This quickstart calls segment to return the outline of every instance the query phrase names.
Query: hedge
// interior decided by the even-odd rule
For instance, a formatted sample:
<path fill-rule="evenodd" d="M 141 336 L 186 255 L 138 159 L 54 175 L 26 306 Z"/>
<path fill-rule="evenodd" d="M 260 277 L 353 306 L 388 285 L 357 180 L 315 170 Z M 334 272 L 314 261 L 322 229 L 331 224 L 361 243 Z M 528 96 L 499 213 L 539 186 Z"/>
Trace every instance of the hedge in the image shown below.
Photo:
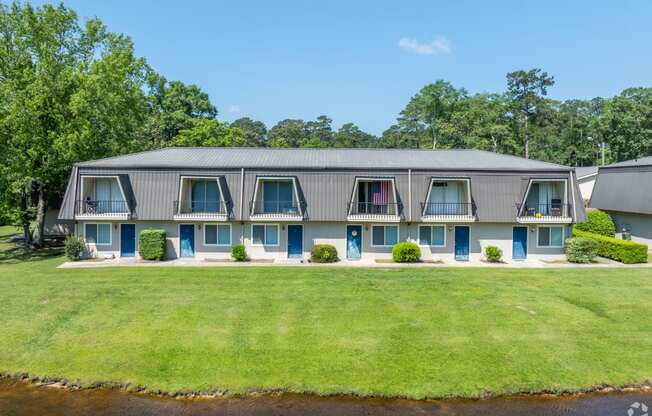
<path fill-rule="evenodd" d="M 500 262 L 502 258 L 503 254 L 503 252 L 499 247 L 490 245 L 485 248 L 485 256 L 488 262 Z"/>
<path fill-rule="evenodd" d="M 587 212 L 587 218 L 586 222 L 576 224 L 576 228 L 581 231 L 588 232 L 604 236 L 613 237 L 615 236 L 616 229 L 612 219 L 608 213 L 598 210 L 592 210 Z"/>
<path fill-rule="evenodd" d="M 240 262 L 246 261 L 247 259 L 246 249 L 244 245 L 245 244 L 237 244 L 232 246 L 231 251 L 231 255 L 234 260 Z"/>
<path fill-rule="evenodd" d="M 139 238 L 139 252 L 141 257 L 146 260 L 162 260 L 165 258 L 166 246 L 166 231 L 161 229 L 147 229 L 142 231 L 141 232 Z"/>
<path fill-rule="evenodd" d="M 65 247 L 64 251 L 67 258 L 73 261 L 77 261 L 81 259 L 84 254 L 86 250 L 86 246 L 84 241 L 81 237 L 75 236 L 67 236 L 65 242 Z"/>
<path fill-rule="evenodd" d="M 392 257 L 394 262 L 408 263 L 409 262 L 419 262 L 420 260 L 421 254 L 419 246 L 415 243 L 411 242 L 399 242 L 393 246 L 392 251 Z"/>
<path fill-rule="evenodd" d="M 565 253 L 568 261 L 575 263 L 590 263 L 598 254 L 600 244 L 595 239 L 584 237 L 573 237 L 575 238 L 570 238 L 565 241 Z"/>
<path fill-rule="evenodd" d="M 618 239 L 613 237 L 608 237 L 580 230 L 576 226 L 572 228 L 574 237 L 584 237 L 592 239 L 598 242 L 598 255 L 604 257 L 619 261 L 626 264 L 643 263 L 647 263 L 648 253 L 648 246 L 644 244 L 638 243 L 631 241 Z"/>
<path fill-rule="evenodd" d="M 327 244 L 317 244 L 312 247 L 311 253 L 311 262 L 318 263 L 332 263 L 338 261 L 337 250 L 333 245 Z"/>

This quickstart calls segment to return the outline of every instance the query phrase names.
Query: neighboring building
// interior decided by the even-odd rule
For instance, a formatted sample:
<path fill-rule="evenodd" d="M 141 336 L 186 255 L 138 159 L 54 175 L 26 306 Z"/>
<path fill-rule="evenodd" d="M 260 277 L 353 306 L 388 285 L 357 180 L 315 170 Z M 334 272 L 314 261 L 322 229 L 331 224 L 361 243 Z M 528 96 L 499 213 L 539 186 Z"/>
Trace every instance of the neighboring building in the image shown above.
<path fill-rule="evenodd" d="M 252 259 L 308 259 L 313 244 L 326 243 L 334 245 L 341 259 L 390 259 L 392 245 L 399 241 L 410 240 L 420 243 L 424 259 L 464 260 L 481 258 L 484 246 L 496 245 L 502 248 L 506 260 L 536 257 L 557 257 L 563 253 L 563 243 L 571 224 L 586 218 L 573 168 L 538 161 L 474 150 L 300 149 L 238 148 L 167 148 L 159 150 L 79 163 L 74 166 L 59 215 L 60 219 L 75 219 L 77 234 L 85 238 L 91 251 L 99 256 L 133 256 L 137 254 L 137 236 L 142 229 L 153 227 L 166 229 L 168 236 L 167 257 L 229 258 L 231 245 L 242 242 Z"/>
<path fill-rule="evenodd" d="M 594 187 L 598 172 L 598 166 L 592 166 L 588 167 L 576 167 L 575 170 L 576 177 L 579 185 L 580 192 L 584 201 L 585 201 L 585 206 L 591 198 L 592 192 Z"/>
<path fill-rule="evenodd" d="M 589 206 L 608 212 L 614 221 L 618 235 L 622 234 L 624 229 L 631 231 L 632 239 L 648 244 L 652 243 L 652 156 L 600 167 L 592 197 Z"/>

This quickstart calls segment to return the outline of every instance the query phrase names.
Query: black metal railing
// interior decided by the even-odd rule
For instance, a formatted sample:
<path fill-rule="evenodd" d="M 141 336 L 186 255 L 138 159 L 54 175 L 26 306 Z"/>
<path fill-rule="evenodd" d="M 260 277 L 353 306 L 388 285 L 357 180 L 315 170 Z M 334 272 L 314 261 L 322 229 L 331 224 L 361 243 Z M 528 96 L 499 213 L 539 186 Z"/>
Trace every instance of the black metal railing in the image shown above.
<path fill-rule="evenodd" d="M 354 202 L 348 204 L 348 211 L 350 215 L 399 215 L 401 208 L 401 204 L 397 203 L 382 203 L 360 202 Z"/>
<path fill-rule="evenodd" d="M 439 203 L 430 202 L 426 203 L 421 203 L 422 210 L 424 216 L 463 216 L 465 217 L 473 215 L 473 208 L 472 203 Z"/>
<path fill-rule="evenodd" d="M 570 210 L 570 204 L 566 204 L 551 202 L 553 203 L 535 204 L 517 204 L 517 212 L 519 217 L 547 218 L 556 217 L 568 217 Z"/>
<path fill-rule="evenodd" d="M 75 211 L 77 215 L 99 215 L 122 214 L 129 213 L 128 204 L 122 200 L 95 200 L 87 199 L 85 200 L 77 200 L 75 203 Z"/>
<path fill-rule="evenodd" d="M 196 216 L 208 216 L 218 214 L 227 214 L 227 207 L 224 201 L 216 200 L 187 200 L 177 201 L 179 200 L 173 202 L 173 209 L 174 215 L 184 215 L 184 214 Z"/>
<path fill-rule="evenodd" d="M 252 215 L 263 215 L 267 214 L 272 215 L 276 214 L 287 215 L 300 215 L 301 211 L 300 206 L 294 201 L 272 200 L 255 200 L 250 202 L 250 211 Z"/>

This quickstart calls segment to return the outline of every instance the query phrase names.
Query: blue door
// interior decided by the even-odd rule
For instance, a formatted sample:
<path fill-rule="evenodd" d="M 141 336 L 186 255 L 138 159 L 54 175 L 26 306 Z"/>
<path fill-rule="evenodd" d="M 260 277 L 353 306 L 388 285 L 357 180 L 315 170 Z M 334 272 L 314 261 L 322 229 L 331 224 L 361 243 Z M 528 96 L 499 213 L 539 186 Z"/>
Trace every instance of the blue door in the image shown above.
<path fill-rule="evenodd" d="M 194 225 L 190 224 L 181 224 L 180 227 L 180 257 L 194 257 L 194 244 L 195 246 L 194 237 Z"/>
<path fill-rule="evenodd" d="M 470 230 L 468 226 L 455 226 L 455 260 L 462 261 L 469 261 L 469 251 L 470 239 L 469 241 Z"/>
<path fill-rule="evenodd" d="M 513 245 L 512 258 L 516 260 L 523 260 L 527 258 L 527 245 L 528 227 L 513 227 Z"/>
<path fill-rule="evenodd" d="M 358 225 L 347 225 L 347 259 L 351 259 L 353 260 L 361 258 L 362 234 L 362 226 Z"/>
<path fill-rule="evenodd" d="M 299 259 L 303 257 L 303 225 L 288 225 L 288 240 L 287 244 L 288 258 L 299 258 Z"/>
<path fill-rule="evenodd" d="M 120 257 L 135 257 L 135 224 L 121 224 L 120 233 Z"/>

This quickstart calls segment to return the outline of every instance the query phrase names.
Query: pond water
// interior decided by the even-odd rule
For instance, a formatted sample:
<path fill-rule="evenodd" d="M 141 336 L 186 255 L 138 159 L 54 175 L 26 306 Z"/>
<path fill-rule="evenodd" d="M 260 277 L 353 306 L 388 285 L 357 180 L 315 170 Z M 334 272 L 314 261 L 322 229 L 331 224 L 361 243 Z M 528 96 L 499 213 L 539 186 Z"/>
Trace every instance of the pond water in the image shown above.
<path fill-rule="evenodd" d="M 52 415 L 73 416 L 83 415 L 106 416 L 129 415 L 181 415 L 185 416 L 222 415 L 255 416 L 278 415 L 366 415 L 453 415 L 458 416 L 475 415 L 522 415 L 535 416 L 572 415 L 609 416 L 619 415 L 630 416 L 642 416 L 646 413 L 644 405 L 652 404 L 652 393 L 598 394 L 572 398 L 507 398 L 470 401 L 420 401 L 346 398 L 339 397 L 323 398 L 287 394 L 283 395 L 239 398 L 189 399 L 160 398 L 151 396 L 130 394 L 115 390 L 84 390 L 74 391 L 36 386 L 8 381 L 0 381 L 0 416 Z"/>

